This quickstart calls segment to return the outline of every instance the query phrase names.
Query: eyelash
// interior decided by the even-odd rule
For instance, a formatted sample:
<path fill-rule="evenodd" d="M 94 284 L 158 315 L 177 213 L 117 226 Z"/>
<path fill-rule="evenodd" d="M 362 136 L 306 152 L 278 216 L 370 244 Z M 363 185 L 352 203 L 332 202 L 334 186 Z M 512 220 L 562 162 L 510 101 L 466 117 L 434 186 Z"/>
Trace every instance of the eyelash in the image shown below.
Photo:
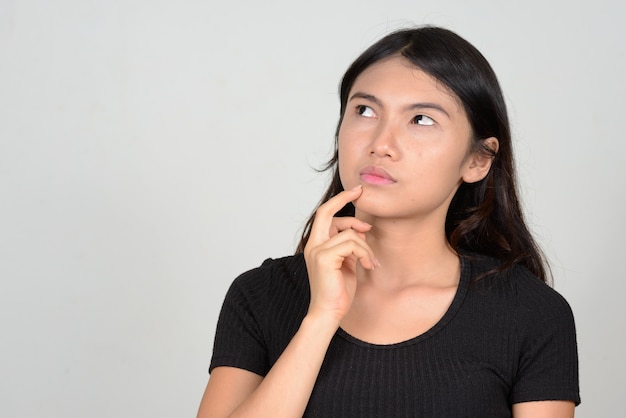
<path fill-rule="evenodd" d="M 414 116 L 411 120 L 412 123 L 417 125 L 424 126 L 430 126 L 435 124 L 435 120 L 426 115 L 421 114 Z M 369 106 L 360 104 L 356 106 L 356 111 L 358 115 L 366 117 L 372 117 L 370 116 L 364 116 L 365 110 L 370 109 L 373 113 L 373 109 Z M 427 121 L 430 121 L 430 123 L 418 123 L 424 120 L 425 117 Z"/>
<path fill-rule="evenodd" d="M 430 117 L 426 115 L 420 114 L 421 115 L 416 115 L 412 120 L 412 122 L 418 125 L 425 126 L 430 126 L 435 124 L 435 121 Z M 424 117 L 425 118 L 431 122 L 426 124 L 422 123 L 423 124 L 418 123 L 418 117 L 420 121 L 422 121 Z"/>
<path fill-rule="evenodd" d="M 356 111 L 359 115 L 363 116 L 363 114 L 366 109 L 370 109 L 373 113 L 373 109 L 370 107 L 366 105 L 357 105 L 356 107 Z"/>

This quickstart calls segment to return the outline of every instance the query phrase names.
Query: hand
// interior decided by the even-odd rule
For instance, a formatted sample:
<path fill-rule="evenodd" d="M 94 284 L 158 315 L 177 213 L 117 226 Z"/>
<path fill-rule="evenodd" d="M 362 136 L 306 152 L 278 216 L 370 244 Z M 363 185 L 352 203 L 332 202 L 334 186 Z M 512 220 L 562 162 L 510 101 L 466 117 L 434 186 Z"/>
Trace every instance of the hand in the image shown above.
<path fill-rule="evenodd" d="M 309 239 L 304 250 L 304 254 L 308 272 L 311 291 L 311 300 L 308 314 L 329 316 L 338 324 L 348 311 L 353 301 L 357 284 L 356 277 L 357 261 L 366 269 L 375 269 L 379 264 L 365 240 L 365 233 L 371 229 L 370 225 L 353 217 L 344 217 L 334 218 L 335 214 L 348 203 L 357 199 L 362 194 L 362 186 L 341 192 L 320 206 L 316 212 Z"/>

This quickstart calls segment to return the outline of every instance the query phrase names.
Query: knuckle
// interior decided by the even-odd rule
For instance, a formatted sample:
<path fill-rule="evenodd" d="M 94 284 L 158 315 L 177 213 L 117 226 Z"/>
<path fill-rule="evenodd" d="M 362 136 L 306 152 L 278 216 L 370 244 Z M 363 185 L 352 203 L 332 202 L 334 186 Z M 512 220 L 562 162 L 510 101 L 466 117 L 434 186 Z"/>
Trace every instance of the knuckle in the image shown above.
<path fill-rule="evenodd" d="M 305 257 L 310 259 L 315 257 L 316 252 L 314 248 L 305 248 L 305 249 L 304 253 Z"/>
<path fill-rule="evenodd" d="M 319 207 L 318 208 L 315 213 L 316 213 L 316 218 L 327 216 L 328 212 L 329 214 L 330 209 L 324 204 Z"/>
<path fill-rule="evenodd" d="M 341 232 L 348 239 L 356 241 L 360 241 L 359 236 L 358 238 L 358 233 L 352 229 L 346 229 Z"/>

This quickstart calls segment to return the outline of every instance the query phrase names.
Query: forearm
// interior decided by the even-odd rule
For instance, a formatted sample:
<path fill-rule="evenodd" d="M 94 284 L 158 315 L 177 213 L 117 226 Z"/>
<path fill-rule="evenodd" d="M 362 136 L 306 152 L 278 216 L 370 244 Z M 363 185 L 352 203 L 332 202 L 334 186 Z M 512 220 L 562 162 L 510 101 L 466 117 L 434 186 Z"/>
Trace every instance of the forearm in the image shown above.
<path fill-rule="evenodd" d="M 230 416 L 235 417 L 302 417 L 309 399 L 330 342 L 338 327 L 338 322 L 320 316 L 306 315 L 299 329 L 285 350 L 258 387 Z"/>

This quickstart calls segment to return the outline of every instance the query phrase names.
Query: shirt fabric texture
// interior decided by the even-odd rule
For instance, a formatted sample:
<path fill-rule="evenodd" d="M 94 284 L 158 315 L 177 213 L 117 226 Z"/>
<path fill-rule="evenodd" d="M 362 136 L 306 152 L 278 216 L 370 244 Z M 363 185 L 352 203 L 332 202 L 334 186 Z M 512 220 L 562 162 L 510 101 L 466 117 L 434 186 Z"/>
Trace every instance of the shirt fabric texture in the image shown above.
<path fill-rule="evenodd" d="M 461 256 L 461 277 L 455 297 L 444 316 L 428 331 L 409 340 L 389 345 L 372 344 L 359 340 L 339 328 L 329 346 L 306 410 L 304 417 L 511 417 L 511 404 L 527 401 L 568 400 L 579 404 L 578 365 L 575 325 L 571 309 L 563 297 L 524 268 L 517 265 L 505 272 L 490 275 L 477 281 L 473 279 L 496 266 L 497 262 L 488 256 Z M 244 369 L 265 376 L 294 336 L 307 312 L 310 296 L 308 278 L 303 254 L 267 260 L 259 267 L 241 275 L 232 284 L 226 296 L 218 322 L 210 368 L 229 366 Z"/>

